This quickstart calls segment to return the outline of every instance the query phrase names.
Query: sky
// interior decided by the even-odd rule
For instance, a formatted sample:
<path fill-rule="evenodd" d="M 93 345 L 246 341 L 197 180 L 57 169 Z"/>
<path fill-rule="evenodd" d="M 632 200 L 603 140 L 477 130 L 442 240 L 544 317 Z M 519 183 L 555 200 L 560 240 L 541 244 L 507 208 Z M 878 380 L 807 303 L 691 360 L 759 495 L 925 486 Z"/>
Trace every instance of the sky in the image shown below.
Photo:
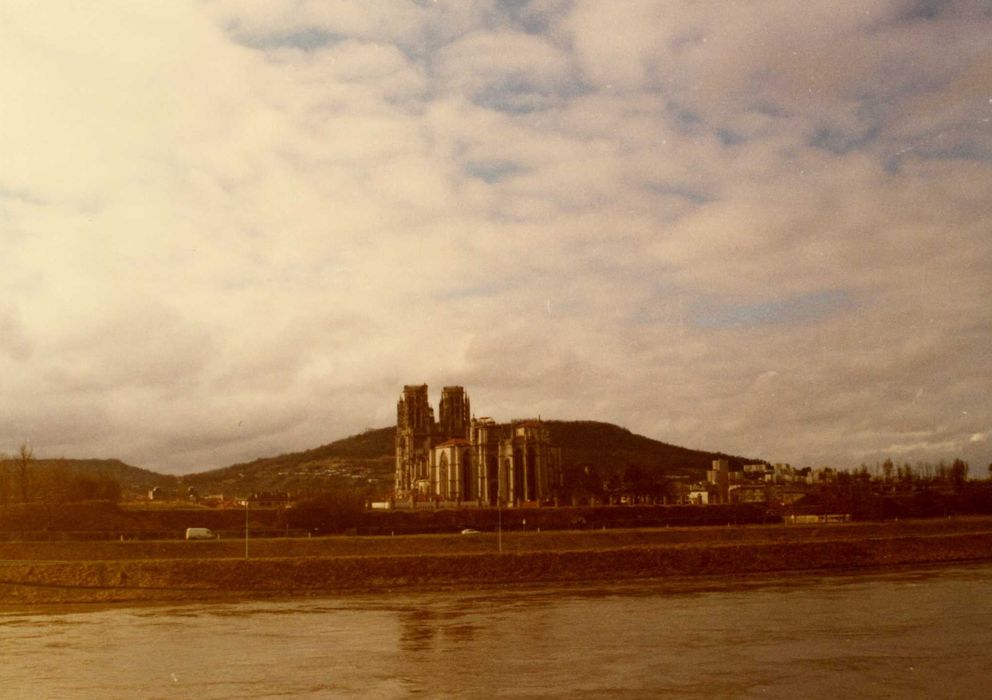
<path fill-rule="evenodd" d="M 6 0 L 0 11 L 0 452 L 29 443 L 39 457 L 110 457 L 162 472 L 185 473 L 315 447 L 363 430 L 393 425 L 402 385 L 428 383 L 435 406 L 443 385 L 465 385 L 477 417 L 605 420 L 668 443 L 807 467 L 966 459 L 981 478 L 992 460 L 992 6 L 989 0 L 730 1 L 442 0 L 175 0 L 154 3 Z"/>

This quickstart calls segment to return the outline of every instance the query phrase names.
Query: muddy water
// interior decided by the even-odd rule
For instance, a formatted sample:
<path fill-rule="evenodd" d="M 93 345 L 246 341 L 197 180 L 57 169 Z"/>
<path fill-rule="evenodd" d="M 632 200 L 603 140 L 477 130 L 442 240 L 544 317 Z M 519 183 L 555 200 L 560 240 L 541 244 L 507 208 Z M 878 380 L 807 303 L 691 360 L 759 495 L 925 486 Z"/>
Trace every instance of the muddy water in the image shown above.
<path fill-rule="evenodd" d="M 530 697 L 839 698 L 987 697 L 992 657 L 992 566 L 982 566 L 876 575 L 774 578 L 567 588 L 540 587 L 491 592 L 438 592 L 279 602 L 0 614 L 0 698 L 139 698 Z"/>

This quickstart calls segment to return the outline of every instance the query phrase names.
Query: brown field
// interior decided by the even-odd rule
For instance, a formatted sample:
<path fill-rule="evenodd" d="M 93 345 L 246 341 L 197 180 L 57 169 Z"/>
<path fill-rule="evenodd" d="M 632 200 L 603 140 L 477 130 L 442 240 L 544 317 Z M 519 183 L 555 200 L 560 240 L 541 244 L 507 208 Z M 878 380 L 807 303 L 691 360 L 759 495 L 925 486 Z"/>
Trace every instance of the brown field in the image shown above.
<path fill-rule="evenodd" d="M 0 543 L 0 602 L 15 607 L 46 604 L 209 600 L 440 587 L 486 587 L 525 584 L 749 574 L 932 564 L 992 560 L 992 517 L 934 520 L 794 526 L 757 526 L 503 533 L 500 553 L 496 534 L 347 537 L 248 540 L 249 560 L 245 560 L 244 540 Z"/>

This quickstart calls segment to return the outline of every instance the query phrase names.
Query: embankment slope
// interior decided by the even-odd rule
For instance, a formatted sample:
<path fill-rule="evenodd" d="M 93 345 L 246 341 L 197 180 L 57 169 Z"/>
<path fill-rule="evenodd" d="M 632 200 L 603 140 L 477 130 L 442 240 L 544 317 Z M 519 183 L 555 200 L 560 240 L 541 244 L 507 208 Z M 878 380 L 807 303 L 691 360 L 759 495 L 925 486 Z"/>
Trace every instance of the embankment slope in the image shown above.
<path fill-rule="evenodd" d="M 687 537 L 680 533 L 612 533 L 597 542 L 592 533 L 576 533 L 571 542 L 566 534 L 542 541 L 539 532 L 505 538 L 503 552 L 495 551 L 496 540 L 487 536 L 462 537 L 331 538 L 318 542 L 309 555 L 236 558 L 232 549 L 224 556 L 195 556 L 206 548 L 190 548 L 186 557 L 149 558 L 132 549 L 130 558 L 74 561 L 6 558 L 0 569 L 0 598 L 8 608 L 52 604 L 175 601 L 185 602 L 455 587 L 484 588 L 525 584 L 615 581 L 654 578 L 764 574 L 992 561 L 992 523 L 987 518 L 953 523 L 931 523 L 930 528 L 870 526 L 802 528 L 772 527 L 738 529 L 748 536 L 731 538 L 734 528 L 711 528 Z M 328 541 L 364 547 L 364 552 L 316 555 Z M 258 554 L 271 555 L 292 541 L 256 542 Z"/>

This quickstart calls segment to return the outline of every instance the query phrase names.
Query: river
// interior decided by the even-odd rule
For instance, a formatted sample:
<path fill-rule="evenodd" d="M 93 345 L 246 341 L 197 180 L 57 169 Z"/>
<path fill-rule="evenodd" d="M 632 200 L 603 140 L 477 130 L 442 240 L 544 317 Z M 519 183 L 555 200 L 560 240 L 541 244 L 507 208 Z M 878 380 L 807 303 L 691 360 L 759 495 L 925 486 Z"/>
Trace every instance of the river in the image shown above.
<path fill-rule="evenodd" d="M 655 582 L 589 587 L 531 587 L 497 591 L 397 593 L 303 600 L 0 614 L 0 698 L 178 698 L 517 697 L 599 698 L 606 696 L 700 698 L 987 698 L 992 657 L 992 565 L 894 573 Z"/>

